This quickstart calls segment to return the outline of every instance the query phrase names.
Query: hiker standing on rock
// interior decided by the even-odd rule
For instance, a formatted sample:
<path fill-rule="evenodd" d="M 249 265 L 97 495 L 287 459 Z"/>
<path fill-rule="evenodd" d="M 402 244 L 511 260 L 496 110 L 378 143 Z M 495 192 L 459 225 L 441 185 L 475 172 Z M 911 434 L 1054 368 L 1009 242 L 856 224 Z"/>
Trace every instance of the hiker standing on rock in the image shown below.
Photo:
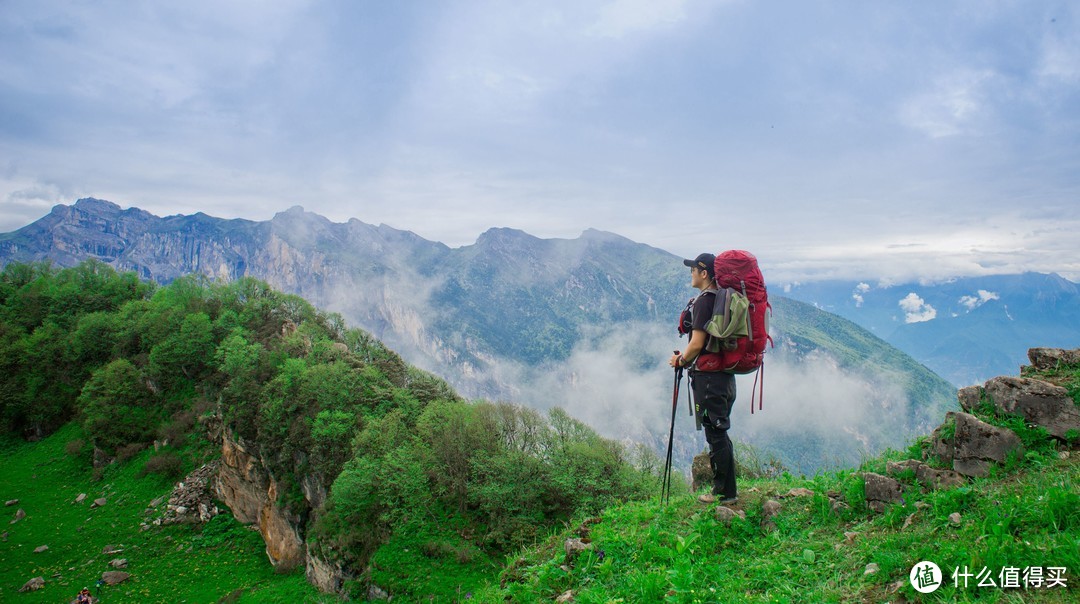
<path fill-rule="evenodd" d="M 690 340 L 683 352 L 674 354 L 669 361 L 670 367 L 688 367 L 696 412 L 700 417 L 710 451 L 710 464 L 713 471 L 713 485 L 711 493 L 700 496 L 699 500 L 705 503 L 713 503 L 719 498 L 721 503 L 728 504 L 737 501 L 736 479 L 733 446 L 727 432 L 730 427 L 730 413 L 736 397 L 735 375 L 719 370 L 718 363 L 709 361 L 718 355 L 705 351 L 709 335 L 704 328 L 712 317 L 717 290 L 714 274 L 715 255 L 703 252 L 695 259 L 682 261 L 691 270 L 691 286 L 701 291 L 689 304 L 679 332 L 690 334 Z"/>

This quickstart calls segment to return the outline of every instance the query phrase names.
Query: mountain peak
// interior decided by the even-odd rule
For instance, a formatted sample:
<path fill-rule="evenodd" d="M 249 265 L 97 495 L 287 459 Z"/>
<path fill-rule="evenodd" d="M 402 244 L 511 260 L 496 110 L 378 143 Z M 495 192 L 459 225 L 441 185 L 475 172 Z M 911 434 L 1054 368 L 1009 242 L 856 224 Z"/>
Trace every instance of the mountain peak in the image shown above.
<path fill-rule="evenodd" d="M 86 212 L 95 213 L 105 213 L 114 214 L 119 212 L 123 209 L 118 205 L 109 201 L 90 197 L 78 199 L 73 207 Z"/>

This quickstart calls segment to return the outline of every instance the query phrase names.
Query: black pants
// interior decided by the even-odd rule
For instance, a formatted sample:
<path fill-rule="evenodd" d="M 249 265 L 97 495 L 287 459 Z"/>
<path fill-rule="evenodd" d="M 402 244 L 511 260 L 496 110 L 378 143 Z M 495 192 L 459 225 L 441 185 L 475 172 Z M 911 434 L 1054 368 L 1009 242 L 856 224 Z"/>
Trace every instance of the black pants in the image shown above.
<path fill-rule="evenodd" d="M 702 415 L 702 421 L 706 439 L 710 448 L 710 464 L 714 474 L 712 494 L 734 499 L 737 495 L 733 446 L 727 432 L 730 427 L 730 413 L 736 397 L 736 383 L 734 375 L 722 372 L 705 372 L 691 371 L 690 376 L 696 407 Z"/>

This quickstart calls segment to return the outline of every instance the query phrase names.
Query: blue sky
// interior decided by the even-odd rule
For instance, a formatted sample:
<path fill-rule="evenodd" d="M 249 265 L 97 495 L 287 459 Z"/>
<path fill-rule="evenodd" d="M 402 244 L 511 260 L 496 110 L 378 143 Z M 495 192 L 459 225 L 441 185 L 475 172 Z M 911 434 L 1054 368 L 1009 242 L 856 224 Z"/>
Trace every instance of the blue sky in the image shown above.
<path fill-rule="evenodd" d="M 611 0 L 485 1 L 73 2 L 0 0 L 0 232 L 14 230 L 46 214 L 53 205 L 91 195 L 163 215 L 195 213 L 264 220 L 296 204 L 334 220 L 385 223 L 454 246 L 469 244 L 489 226 L 512 226 L 541 237 L 575 237 L 587 227 L 611 231 L 683 256 L 735 247 L 756 251 L 770 279 L 805 280 L 827 277 L 899 280 L 1038 270 L 1080 280 L 1080 4 L 1070 1 L 965 1 L 951 2 Z"/>

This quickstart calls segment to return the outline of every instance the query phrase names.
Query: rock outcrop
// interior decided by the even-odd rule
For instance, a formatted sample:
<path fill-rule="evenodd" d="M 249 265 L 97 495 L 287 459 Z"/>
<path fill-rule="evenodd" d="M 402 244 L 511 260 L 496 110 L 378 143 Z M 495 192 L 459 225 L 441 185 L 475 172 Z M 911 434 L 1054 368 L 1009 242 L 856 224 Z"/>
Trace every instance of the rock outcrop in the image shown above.
<path fill-rule="evenodd" d="M 278 505 L 279 485 L 269 473 L 262 461 L 246 448 L 242 440 L 234 440 L 227 432 L 223 435 L 221 464 L 213 488 L 218 498 L 228 506 L 236 519 L 242 523 L 256 525 L 266 544 L 266 554 L 275 568 L 291 569 L 305 562 L 306 552 L 300 519 L 291 517 Z"/>
<path fill-rule="evenodd" d="M 987 396 L 997 409 L 1004 413 L 1020 415 L 1029 423 L 1044 426 L 1049 434 L 1063 440 L 1070 431 L 1080 432 L 1080 411 L 1065 388 L 1036 379 L 1001 376 L 987 381 L 984 387 Z"/>
<path fill-rule="evenodd" d="M 992 463 L 1003 463 L 1011 452 L 1022 454 L 1024 449 L 1019 437 L 1009 429 L 995 426 L 982 421 L 970 414 L 962 412 L 949 412 L 943 425 L 936 430 L 932 436 L 931 454 L 935 455 L 943 462 L 952 464 L 953 470 L 968 477 L 983 477 L 988 474 Z M 952 427 L 950 436 L 948 427 Z"/>

